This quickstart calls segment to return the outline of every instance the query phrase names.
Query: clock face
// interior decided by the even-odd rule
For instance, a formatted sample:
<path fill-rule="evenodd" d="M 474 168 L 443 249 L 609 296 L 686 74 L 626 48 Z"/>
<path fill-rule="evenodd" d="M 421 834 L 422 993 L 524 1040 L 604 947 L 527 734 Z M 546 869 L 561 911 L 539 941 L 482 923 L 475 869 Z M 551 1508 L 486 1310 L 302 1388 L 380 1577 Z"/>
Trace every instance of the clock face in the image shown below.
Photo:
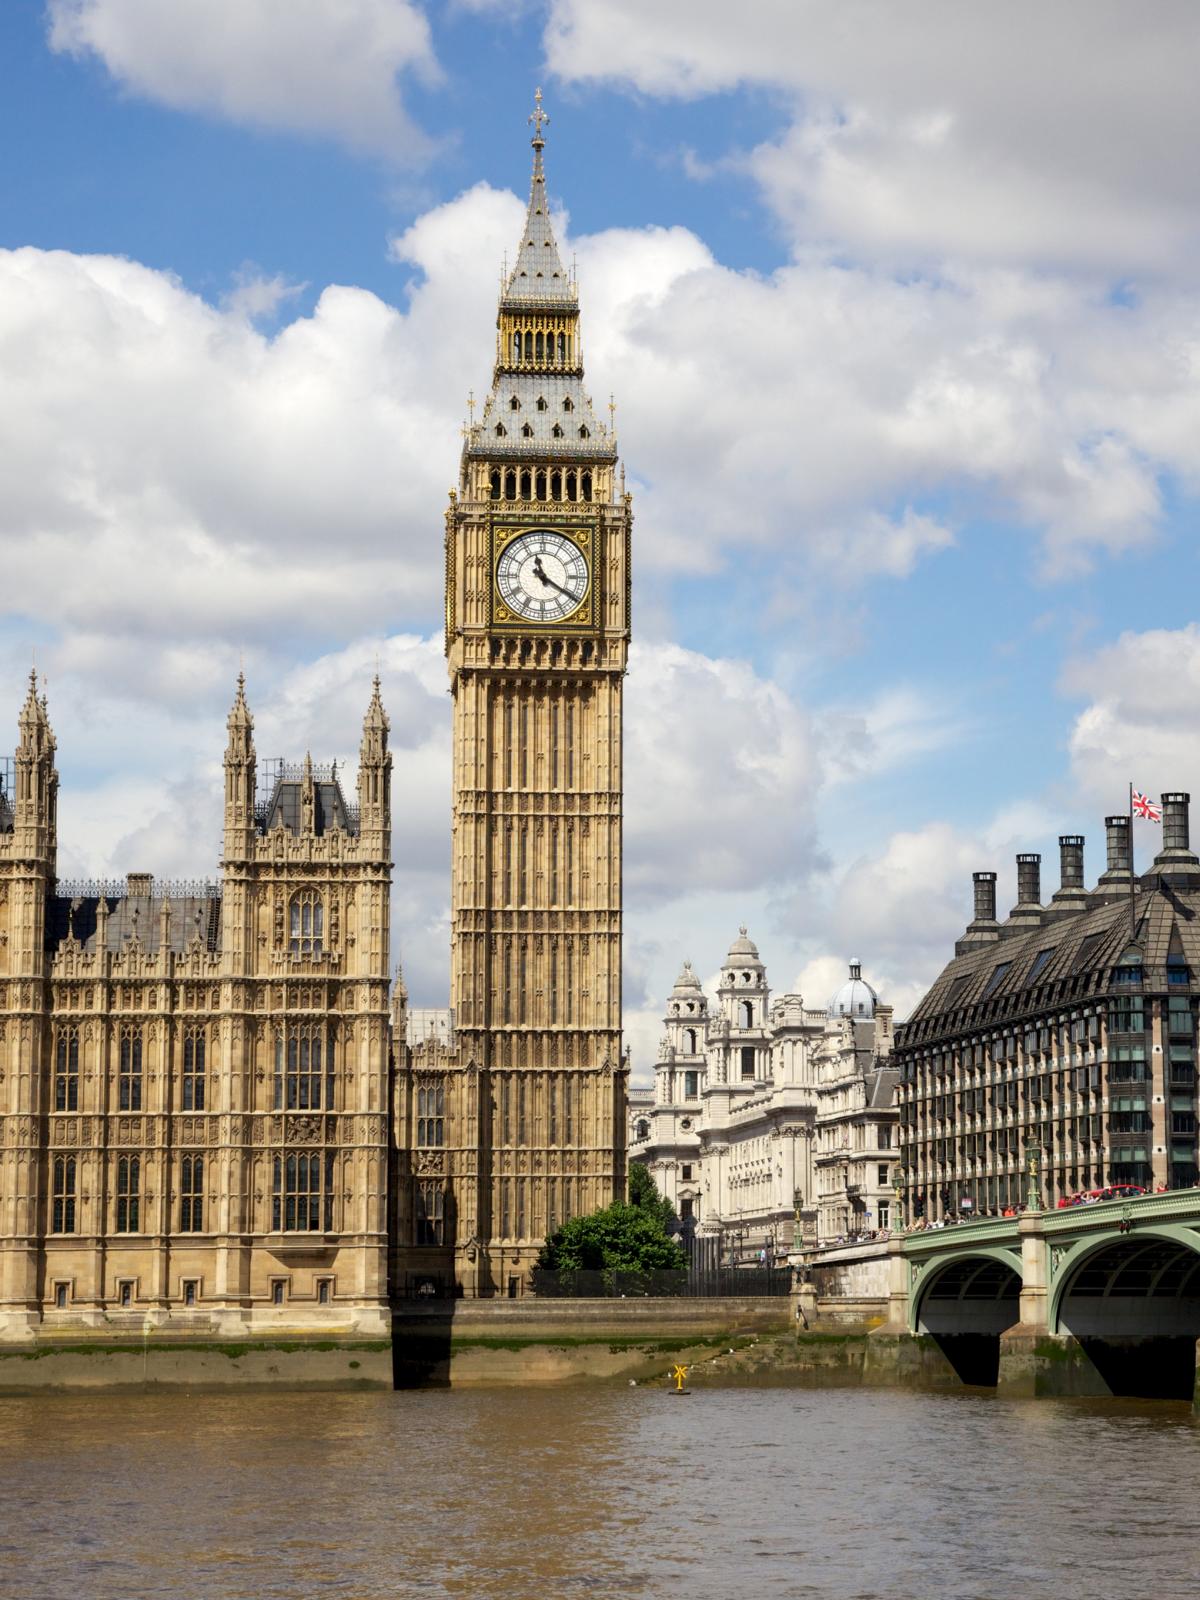
<path fill-rule="evenodd" d="M 518 535 L 505 546 L 497 562 L 496 576 L 499 592 L 506 605 L 518 616 L 534 622 L 551 623 L 565 619 L 578 608 L 586 596 L 588 587 L 588 568 L 585 556 L 573 541 L 551 530 L 534 530 Z"/>

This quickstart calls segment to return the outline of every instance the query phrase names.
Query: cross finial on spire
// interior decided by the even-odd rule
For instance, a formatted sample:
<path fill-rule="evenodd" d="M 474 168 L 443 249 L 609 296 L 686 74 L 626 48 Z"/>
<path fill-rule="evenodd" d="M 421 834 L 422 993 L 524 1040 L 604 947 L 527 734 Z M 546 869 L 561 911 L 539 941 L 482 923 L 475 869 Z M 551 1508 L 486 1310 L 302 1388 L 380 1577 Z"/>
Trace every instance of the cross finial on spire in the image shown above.
<path fill-rule="evenodd" d="M 542 127 L 550 121 L 549 115 L 542 110 L 542 92 L 539 86 L 535 91 L 535 109 L 528 119 L 529 123 L 535 127 L 534 144 L 544 143 L 542 135 Z"/>

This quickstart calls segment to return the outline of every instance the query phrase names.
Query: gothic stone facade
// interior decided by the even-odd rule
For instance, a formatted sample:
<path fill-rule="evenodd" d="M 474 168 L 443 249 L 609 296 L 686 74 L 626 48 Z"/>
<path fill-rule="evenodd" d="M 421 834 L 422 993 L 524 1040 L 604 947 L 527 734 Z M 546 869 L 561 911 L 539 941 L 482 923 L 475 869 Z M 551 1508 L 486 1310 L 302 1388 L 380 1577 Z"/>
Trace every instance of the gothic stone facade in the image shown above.
<path fill-rule="evenodd" d="M 723 1257 L 739 1260 L 782 1256 L 804 1244 L 863 1234 L 888 1225 L 895 1151 L 895 1074 L 891 1067 L 892 1016 L 852 963 L 850 978 L 824 1009 L 807 1007 L 798 993 L 772 997 L 759 951 L 743 927 L 725 958 L 715 1016 L 689 961 L 685 963 L 668 1002 L 652 1101 L 630 1101 L 630 1158 L 644 1163 L 684 1224 L 691 1218 L 700 1234 L 718 1236 Z"/>
<path fill-rule="evenodd" d="M 453 703 L 453 788 L 451 1026 L 417 1037 L 399 1054 L 396 1273 L 400 1285 L 424 1279 L 471 1294 L 518 1293 L 547 1233 L 571 1215 L 596 1209 L 624 1191 L 625 1071 L 621 1050 L 622 701 L 629 635 L 631 505 L 619 477 L 615 435 L 596 415 L 584 387 L 577 292 L 560 258 L 548 217 L 540 110 L 536 117 L 530 199 L 522 240 L 500 296 L 492 391 L 466 431 L 460 474 L 446 517 L 446 650 Z M 402 1038 L 403 995 L 397 1002 L 396 1032 Z"/>
<path fill-rule="evenodd" d="M 376 687 L 363 727 L 356 804 L 346 802 L 335 772 L 272 765 L 260 789 L 249 713 L 240 679 L 225 751 L 224 854 L 220 883 L 160 886 L 135 873 L 124 883 L 69 886 L 57 882 L 55 743 L 45 704 L 31 678 L 14 761 L 0 763 L 0 1334 L 9 1341 L 90 1326 L 212 1330 L 235 1337 L 260 1332 L 378 1335 L 387 1331 L 389 785 L 388 725 Z"/>

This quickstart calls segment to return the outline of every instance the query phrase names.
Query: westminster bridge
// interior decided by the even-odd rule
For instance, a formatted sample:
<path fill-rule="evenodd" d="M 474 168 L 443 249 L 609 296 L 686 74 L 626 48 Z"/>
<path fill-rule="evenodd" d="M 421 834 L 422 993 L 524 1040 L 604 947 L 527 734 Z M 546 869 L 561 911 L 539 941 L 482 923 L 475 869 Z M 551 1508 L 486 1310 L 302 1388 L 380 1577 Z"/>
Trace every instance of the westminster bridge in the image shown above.
<path fill-rule="evenodd" d="M 1200 1189 L 1187 1189 L 909 1231 L 893 1237 L 888 1246 L 888 1316 L 877 1334 L 898 1344 L 900 1362 L 916 1358 L 926 1367 L 947 1363 L 961 1381 L 996 1384 L 1005 1392 L 1192 1396 L 1196 1393 L 1197 1341 L 1200 1337 Z"/>

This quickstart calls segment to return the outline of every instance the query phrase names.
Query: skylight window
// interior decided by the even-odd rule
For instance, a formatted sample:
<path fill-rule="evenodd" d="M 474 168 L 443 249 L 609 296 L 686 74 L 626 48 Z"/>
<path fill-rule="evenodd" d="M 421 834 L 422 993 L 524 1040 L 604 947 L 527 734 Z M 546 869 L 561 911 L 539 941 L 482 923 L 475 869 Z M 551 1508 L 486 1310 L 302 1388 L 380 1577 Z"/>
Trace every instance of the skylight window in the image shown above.
<path fill-rule="evenodd" d="M 994 968 L 980 998 L 985 999 L 991 996 L 999 986 L 1011 968 L 1011 961 L 1000 963 Z"/>

